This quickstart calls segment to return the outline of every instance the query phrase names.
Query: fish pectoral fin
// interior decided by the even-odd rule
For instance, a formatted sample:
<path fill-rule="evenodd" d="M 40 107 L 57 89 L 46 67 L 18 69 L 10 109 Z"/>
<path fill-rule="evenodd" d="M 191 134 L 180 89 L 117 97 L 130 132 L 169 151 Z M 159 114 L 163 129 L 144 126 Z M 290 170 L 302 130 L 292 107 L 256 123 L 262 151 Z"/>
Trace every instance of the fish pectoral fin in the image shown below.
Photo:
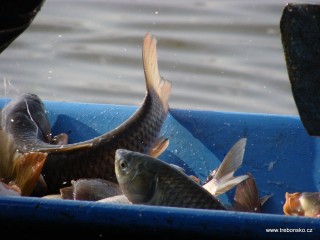
<path fill-rule="evenodd" d="M 51 144 L 58 145 L 64 145 L 68 144 L 68 135 L 66 133 L 62 133 L 60 134 L 59 134 L 53 137 L 52 141 L 51 139 Z"/>
<path fill-rule="evenodd" d="M 60 188 L 59 192 L 60 190 L 60 195 L 61 199 L 67 199 L 74 200 L 74 186 L 72 185 L 70 186 L 69 186 L 61 188 Z"/>
<path fill-rule="evenodd" d="M 264 196 L 260 198 L 260 201 L 262 207 L 273 195 L 274 194 L 271 194 Z"/>
<path fill-rule="evenodd" d="M 160 203 L 158 202 L 163 202 L 164 195 L 162 191 L 157 189 L 159 189 L 159 182 L 160 180 L 158 175 L 157 174 L 153 176 L 151 187 L 152 185 L 152 189 L 150 189 L 149 196 L 149 201 L 148 199 L 147 204 L 152 205 L 156 205 Z"/>
<path fill-rule="evenodd" d="M 201 182 L 199 178 L 193 175 L 189 175 L 190 178 L 195 182 L 200 185 L 200 181 Z"/>
<path fill-rule="evenodd" d="M 134 174 L 131 179 L 131 181 L 134 181 L 135 178 L 139 176 L 141 171 L 140 172 L 140 168 L 141 164 L 139 165 L 138 165 L 134 172 Z"/>
<path fill-rule="evenodd" d="M 169 144 L 169 139 L 163 136 L 158 138 L 157 138 L 155 143 L 151 149 L 149 155 L 156 158 L 162 154 L 167 148 Z"/>

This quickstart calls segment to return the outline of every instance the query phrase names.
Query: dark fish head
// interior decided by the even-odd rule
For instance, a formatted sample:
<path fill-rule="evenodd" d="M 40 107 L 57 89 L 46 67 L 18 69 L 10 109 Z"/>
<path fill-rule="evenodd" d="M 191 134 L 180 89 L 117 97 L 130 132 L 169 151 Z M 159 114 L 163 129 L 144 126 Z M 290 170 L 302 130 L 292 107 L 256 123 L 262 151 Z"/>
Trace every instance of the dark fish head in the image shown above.
<path fill-rule="evenodd" d="M 122 191 L 131 203 L 139 204 L 148 202 L 153 196 L 155 191 L 155 187 L 157 182 L 157 176 L 154 170 L 155 168 L 150 167 L 149 156 L 135 152 L 123 149 L 117 149 L 115 156 L 115 171 L 118 182 Z M 154 159 L 151 156 L 150 159 Z"/>
<path fill-rule="evenodd" d="M 49 119 L 45 110 L 45 106 L 41 99 L 35 94 L 30 93 L 26 93 L 14 99 L 2 109 L 2 126 L 7 129 L 7 131 L 15 135 L 22 136 L 27 133 L 28 131 L 30 135 L 36 134 L 38 138 L 46 142 L 50 142 L 51 140 Z"/>

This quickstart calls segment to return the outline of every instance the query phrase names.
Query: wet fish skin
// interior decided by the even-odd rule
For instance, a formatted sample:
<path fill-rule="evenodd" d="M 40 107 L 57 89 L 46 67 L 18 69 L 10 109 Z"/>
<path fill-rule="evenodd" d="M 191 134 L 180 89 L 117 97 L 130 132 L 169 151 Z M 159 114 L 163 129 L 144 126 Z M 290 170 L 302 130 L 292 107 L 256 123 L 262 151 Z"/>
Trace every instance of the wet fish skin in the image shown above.
<path fill-rule="evenodd" d="M 51 142 L 51 132 L 49 120 L 45 110 L 45 106 L 41 99 L 35 94 L 30 93 L 26 93 L 17 97 L 8 103 L 2 110 L 2 114 L 1 125 L 4 129 L 8 133 L 12 134 L 15 143 L 18 149 L 23 152 L 27 152 L 32 150 L 40 145 Z"/>
<path fill-rule="evenodd" d="M 291 194 L 287 192 L 286 192 L 285 196 L 286 200 L 284 205 L 283 206 L 283 210 L 286 215 L 299 216 L 312 217 L 319 218 L 320 216 L 320 192 L 296 192 Z"/>
<path fill-rule="evenodd" d="M 110 197 L 122 194 L 121 190 L 118 184 L 113 182 L 108 181 L 103 179 L 79 179 L 72 182 L 72 186 L 67 187 L 60 189 L 62 199 L 82 200 L 89 201 L 96 201 Z"/>
<path fill-rule="evenodd" d="M 140 204 L 160 206 L 165 206 L 191 208 L 208 209 L 226 210 L 225 206 L 216 198 L 187 175 L 169 164 L 145 154 L 124 149 L 117 149 L 115 157 L 115 170 L 119 185 L 122 191 L 129 201 L 135 204 Z"/>
<path fill-rule="evenodd" d="M 131 205 L 132 203 L 127 199 L 125 195 L 121 194 L 122 195 L 118 195 L 110 197 L 105 198 L 97 201 L 98 202 L 105 203 L 105 204 L 109 203 L 116 204 L 127 204 Z"/>
<path fill-rule="evenodd" d="M 20 121 L 31 128 L 21 128 L 22 124 L 16 125 L 10 131 L 14 136 L 19 144 L 19 150 L 24 152 L 33 151 L 46 152 L 48 155 L 42 170 L 42 174 L 48 187 L 46 194 L 58 193 L 60 188 L 70 185 L 72 180 L 83 178 L 100 178 L 115 182 L 117 181 L 114 170 L 114 156 L 116 149 L 123 148 L 141 152 L 148 153 L 157 141 L 158 135 L 167 116 L 169 108 L 168 102 L 171 89 L 171 82 L 162 78 L 159 73 L 157 58 L 156 39 L 148 32 L 144 39 L 142 54 L 146 85 L 147 92 L 142 104 L 131 117 L 114 129 L 102 135 L 87 141 L 79 143 L 57 146 L 51 145 L 46 147 L 47 142 L 43 136 L 47 136 L 47 134 L 38 134 L 40 129 L 38 124 L 35 125 L 35 117 L 29 112 L 33 108 L 28 104 L 24 108 L 27 113 L 22 116 L 14 111 L 16 117 L 10 117 L 10 121 L 5 122 L 7 128 L 13 122 Z M 22 104 L 28 102 L 22 97 Z M 2 112 L 6 115 L 6 109 Z M 43 127 L 47 130 L 47 125 Z M 30 145 L 30 141 L 35 143 Z"/>
<path fill-rule="evenodd" d="M 65 145 L 58 145 L 54 142 L 65 142 L 67 139 L 67 134 L 62 133 L 52 139 L 50 124 L 44 104 L 38 95 L 31 93 L 25 93 L 11 100 L 2 110 L 1 115 L 2 113 L 1 126 L 6 132 L 12 135 L 15 144 L 20 152 L 26 153 L 29 152 L 41 152 L 60 151 L 85 147 L 88 147 L 92 145 L 91 143 L 81 143 Z"/>
<path fill-rule="evenodd" d="M 16 185 L 10 185 L 0 181 L 0 197 L 3 196 L 21 196 L 21 192 L 20 188 Z"/>

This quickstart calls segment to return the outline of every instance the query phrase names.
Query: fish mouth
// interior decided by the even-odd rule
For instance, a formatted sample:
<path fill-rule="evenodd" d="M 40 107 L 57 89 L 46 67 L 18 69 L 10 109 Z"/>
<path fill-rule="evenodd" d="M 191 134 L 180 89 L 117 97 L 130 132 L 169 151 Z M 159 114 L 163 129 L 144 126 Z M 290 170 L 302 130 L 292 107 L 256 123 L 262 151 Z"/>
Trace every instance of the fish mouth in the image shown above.
<path fill-rule="evenodd" d="M 283 207 L 283 210 L 286 215 L 300 216 L 304 216 L 305 213 L 303 208 L 302 208 L 300 200 L 301 195 L 302 194 L 298 192 L 290 194 L 287 191 L 285 195 L 286 201 Z"/>

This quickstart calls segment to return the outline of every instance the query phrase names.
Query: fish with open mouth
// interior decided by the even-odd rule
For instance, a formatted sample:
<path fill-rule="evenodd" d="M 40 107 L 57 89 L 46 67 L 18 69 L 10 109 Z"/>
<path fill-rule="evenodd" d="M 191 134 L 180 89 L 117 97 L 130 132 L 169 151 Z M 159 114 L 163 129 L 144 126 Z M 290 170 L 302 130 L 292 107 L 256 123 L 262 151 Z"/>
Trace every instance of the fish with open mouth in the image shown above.
<path fill-rule="evenodd" d="M 226 210 L 226 207 L 214 196 L 181 170 L 159 159 L 152 157 L 149 155 L 124 149 L 117 149 L 115 156 L 115 170 L 119 185 L 122 191 L 129 201 L 135 204 L 140 204 L 160 206 L 165 206 L 191 208 L 208 209 Z"/>
<path fill-rule="evenodd" d="M 319 218 L 320 216 L 320 192 L 300 192 L 290 193 L 286 192 L 285 196 L 286 200 L 284 205 L 283 206 L 283 210 L 285 214 L 286 215 L 297 216 L 301 216 Z"/>
<path fill-rule="evenodd" d="M 131 117 L 114 129 L 102 135 L 86 141 L 78 143 L 62 145 L 55 145 L 50 143 L 50 127 L 46 115 L 45 110 L 40 99 L 35 94 L 26 94 L 6 105 L 2 111 L 2 115 L 5 116 L 2 120 L 2 126 L 6 131 L 12 135 L 19 151 L 23 153 L 31 152 L 43 152 L 48 154 L 47 158 L 43 167 L 42 172 L 43 177 L 47 185 L 47 190 L 46 194 L 58 193 L 60 188 L 70 185 L 72 180 L 76 180 L 82 178 L 100 178 L 115 182 L 117 181 L 114 169 L 114 159 L 116 149 L 123 148 L 144 153 L 149 153 L 157 143 L 159 133 L 166 118 L 168 113 L 169 107 L 168 101 L 171 90 L 171 82 L 162 78 L 159 73 L 158 67 L 156 46 L 157 40 L 148 32 L 144 38 L 142 53 L 143 63 L 147 92 L 142 104 Z M 159 148 L 156 153 L 159 154 Z"/>

